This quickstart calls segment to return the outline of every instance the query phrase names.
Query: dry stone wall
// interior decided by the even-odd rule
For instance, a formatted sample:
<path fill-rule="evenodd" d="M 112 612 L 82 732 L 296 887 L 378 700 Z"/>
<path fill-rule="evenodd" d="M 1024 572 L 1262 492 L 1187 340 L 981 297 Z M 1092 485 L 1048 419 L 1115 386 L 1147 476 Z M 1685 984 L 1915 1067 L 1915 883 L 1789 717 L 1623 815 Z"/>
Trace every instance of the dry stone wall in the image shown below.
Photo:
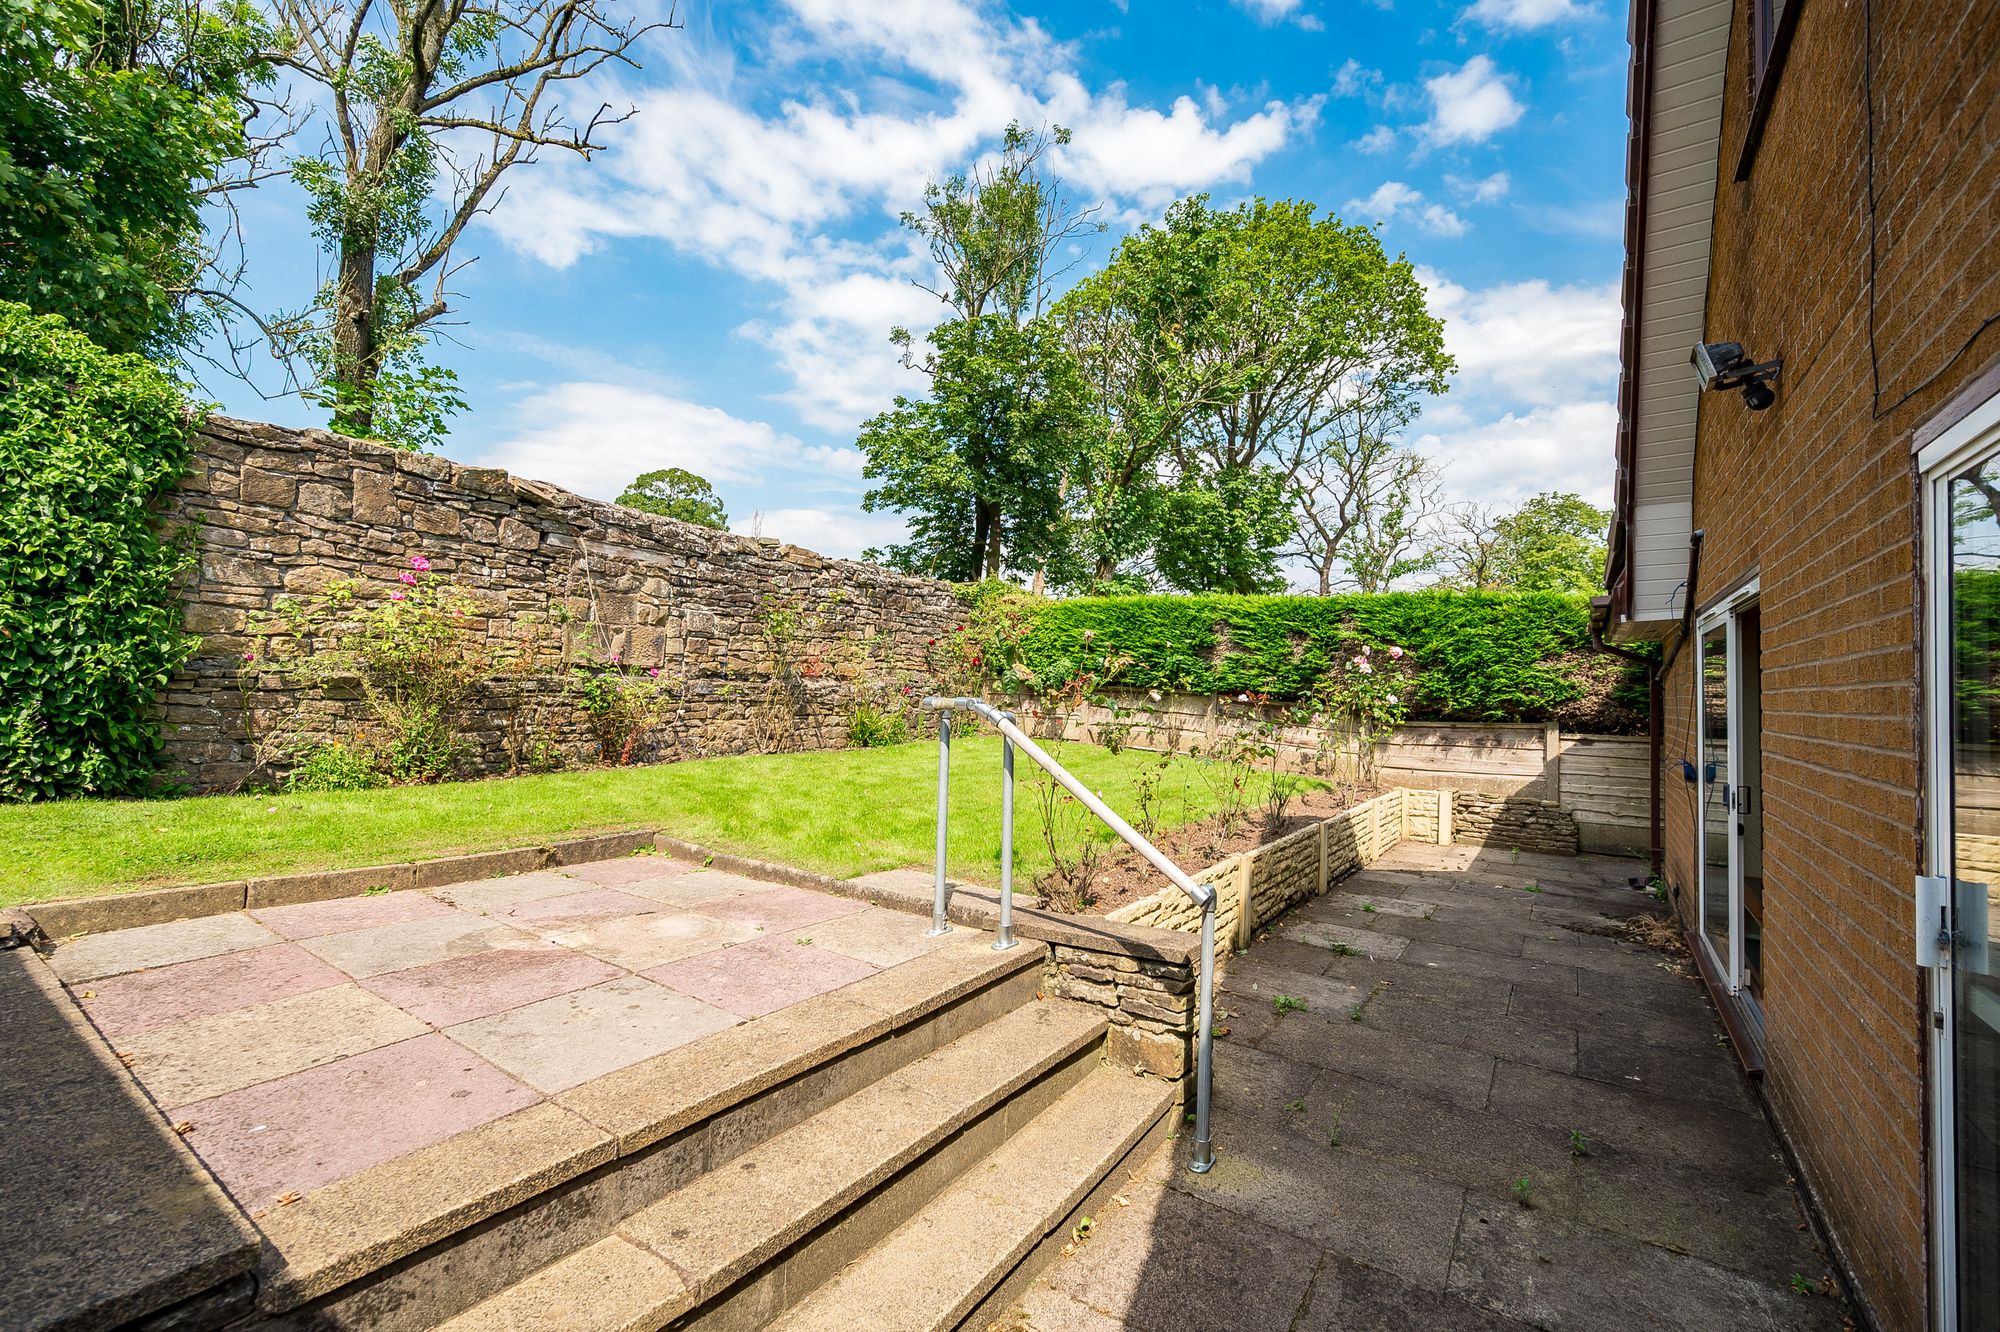
<path fill-rule="evenodd" d="M 202 637 L 201 651 L 171 680 L 162 703 L 166 765 L 194 790 L 227 790 L 257 774 L 252 736 L 304 708 L 307 740 L 349 737 L 367 723 L 359 697 L 301 696 L 276 675 L 244 677 L 243 654 L 257 649 L 254 615 L 343 577 L 386 589 L 417 553 L 483 602 L 475 630 L 497 646 L 516 643 L 523 627 L 559 608 L 590 628 L 595 651 L 676 681 L 677 703 L 641 757 L 658 759 L 742 752 L 767 746 L 759 731 L 779 730 L 784 747 L 830 747 L 845 743 L 846 719 L 859 693 L 901 698 L 904 683 L 919 695 L 929 673 L 927 644 L 959 624 L 960 608 L 949 586 L 763 539 L 728 534 L 580 497 L 548 484 L 315 431 L 212 418 L 168 516 L 199 533 L 200 564 L 183 591 L 187 628 Z M 551 697 L 560 682 L 530 677 L 495 680 L 477 699 L 468 722 L 471 771 L 502 772 L 518 760 L 523 715 L 537 715 L 556 747 L 572 760 L 595 755 L 583 718 Z M 794 630 L 779 661 L 766 634 L 774 611 L 788 617 Z"/>
<path fill-rule="evenodd" d="M 1573 855 L 1579 853 L 1578 822 L 1558 803 L 1456 791 L 1451 793 L 1451 836 L 1454 843 L 1464 845 L 1484 845 L 1527 852 Z"/>

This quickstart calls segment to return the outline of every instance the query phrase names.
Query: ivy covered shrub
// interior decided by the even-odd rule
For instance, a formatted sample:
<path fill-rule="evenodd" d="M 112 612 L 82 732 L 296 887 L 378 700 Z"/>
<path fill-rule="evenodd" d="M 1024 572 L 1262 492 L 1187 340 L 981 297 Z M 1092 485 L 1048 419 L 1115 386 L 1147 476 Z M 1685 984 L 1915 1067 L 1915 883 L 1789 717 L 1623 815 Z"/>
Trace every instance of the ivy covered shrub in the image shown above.
<path fill-rule="evenodd" d="M 142 790 L 155 775 L 159 745 L 157 701 L 172 672 L 190 656 L 199 640 L 184 632 L 174 583 L 193 559 L 192 541 L 161 532 L 158 505 L 187 470 L 192 455 L 194 417 L 170 375 L 137 356 L 107 353 L 55 316 L 35 316 L 22 305 L 0 301 L 0 799 L 15 801 Z"/>
<path fill-rule="evenodd" d="M 1394 645 L 1410 655 L 1415 696 L 1405 701 L 1410 718 L 1441 721 L 1554 721 L 1587 730 L 1631 731 L 1645 725 L 1644 676 L 1620 660 L 1590 649 L 1587 599 L 1553 594 L 1481 593 L 1438 590 L 1374 595 L 1298 596 L 1145 596 L 1006 601 L 983 598 L 976 609 L 983 658 L 995 664 L 996 684 L 1042 691 L 1115 661 L 1118 685 L 1197 693 L 1246 693 L 1290 700 L 1312 696 L 1363 646 L 1382 652 Z"/>

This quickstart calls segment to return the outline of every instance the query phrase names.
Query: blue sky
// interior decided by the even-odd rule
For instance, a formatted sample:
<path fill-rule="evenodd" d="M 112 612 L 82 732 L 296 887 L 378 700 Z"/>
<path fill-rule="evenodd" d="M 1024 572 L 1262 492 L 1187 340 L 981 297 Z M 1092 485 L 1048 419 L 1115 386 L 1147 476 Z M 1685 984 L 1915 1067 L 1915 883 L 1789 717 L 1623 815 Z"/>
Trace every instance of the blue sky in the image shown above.
<path fill-rule="evenodd" d="M 918 201 L 925 181 L 988 153 L 1008 120 L 1067 125 L 1075 137 L 1056 165 L 1074 195 L 1101 204 L 1113 230 L 1093 242 L 1079 272 L 1103 263 L 1120 233 L 1198 190 L 1225 204 L 1257 194 L 1310 199 L 1347 220 L 1380 223 L 1386 244 L 1419 266 L 1461 368 L 1451 393 L 1428 407 L 1411 435 L 1442 462 L 1451 497 L 1502 503 L 1555 487 L 1607 501 L 1612 470 L 1623 143 L 1624 9 L 1574 0 L 1207 0 L 999 4 L 965 0 L 681 0 L 682 28 L 647 39 L 642 64 L 587 91 L 639 112 L 589 164 L 553 156 L 510 174 L 507 198 L 462 241 L 454 302 L 463 321 L 439 357 L 459 373 L 473 409 L 456 420 L 444 453 L 610 498 L 639 471 L 682 465 L 713 480 L 736 526 L 843 556 L 897 535 L 894 516 L 863 514 L 856 427 L 898 393 L 922 390 L 886 339 L 891 325 L 929 326 L 940 307 L 911 284 L 924 262 L 895 217 Z M 293 190 L 261 189 L 243 211 L 255 301 L 266 309 L 305 303 L 316 264 Z M 232 414 L 318 425 L 311 409 L 225 382 L 208 383 Z"/>

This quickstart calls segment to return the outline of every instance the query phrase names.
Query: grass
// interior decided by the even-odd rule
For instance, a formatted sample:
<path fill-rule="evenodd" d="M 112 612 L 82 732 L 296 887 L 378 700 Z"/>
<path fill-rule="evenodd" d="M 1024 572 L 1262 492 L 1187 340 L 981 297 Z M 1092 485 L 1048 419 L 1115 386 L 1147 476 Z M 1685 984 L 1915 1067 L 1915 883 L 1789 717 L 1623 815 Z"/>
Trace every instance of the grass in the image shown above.
<path fill-rule="evenodd" d="M 915 742 L 883 748 L 707 759 L 642 768 L 604 769 L 430 786 L 341 793 L 198 797 L 159 801 L 77 800 L 0 807 L 0 906 L 72 896 L 422 859 L 554 841 L 595 831 L 649 826 L 712 847 L 844 876 L 931 862 L 935 836 L 936 744 Z M 948 848 L 950 870 L 962 880 L 998 882 L 1000 741 L 995 736 L 955 737 Z M 1159 762 L 1157 755 L 1071 743 L 1061 748 L 1060 760 L 1121 813 L 1136 810 L 1135 779 Z M 1023 890 L 1048 864 L 1030 765 L 1021 764 L 1016 799 L 1016 885 Z M 1213 813 L 1213 797 L 1194 760 L 1178 759 L 1161 776 L 1159 803 L 1172 826 Z"/>

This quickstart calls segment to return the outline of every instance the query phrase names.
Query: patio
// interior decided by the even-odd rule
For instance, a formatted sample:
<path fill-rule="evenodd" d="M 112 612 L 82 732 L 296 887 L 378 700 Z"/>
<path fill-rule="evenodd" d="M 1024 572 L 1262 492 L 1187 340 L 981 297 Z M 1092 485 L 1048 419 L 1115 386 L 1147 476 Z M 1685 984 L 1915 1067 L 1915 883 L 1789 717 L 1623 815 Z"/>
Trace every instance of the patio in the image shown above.
<path fill-rule="evenodd" d="M 1179 1329 L 1272 1328 L 1308 1332 L 1437 1332 L 1675 1328 L 1842 1329 L 1846 1304 L 1821 1292 L 1830 1268 L 1804 1218 L 1776 1141 L 1699 988 L 1675 958 L 1621 937 L 1617 924 L 1653 904 L 1626 884 L 1636 862 L 1405 844 L 1281 919 L 1227 969 L 1218 1003 L 1215 1169 L 1190 1175 L 1169 1143 L 1135 1174 L 1081 1243 L 1040 1277 L 1001 1328 L 1014 1332 L 1172 1332 Z"/>

